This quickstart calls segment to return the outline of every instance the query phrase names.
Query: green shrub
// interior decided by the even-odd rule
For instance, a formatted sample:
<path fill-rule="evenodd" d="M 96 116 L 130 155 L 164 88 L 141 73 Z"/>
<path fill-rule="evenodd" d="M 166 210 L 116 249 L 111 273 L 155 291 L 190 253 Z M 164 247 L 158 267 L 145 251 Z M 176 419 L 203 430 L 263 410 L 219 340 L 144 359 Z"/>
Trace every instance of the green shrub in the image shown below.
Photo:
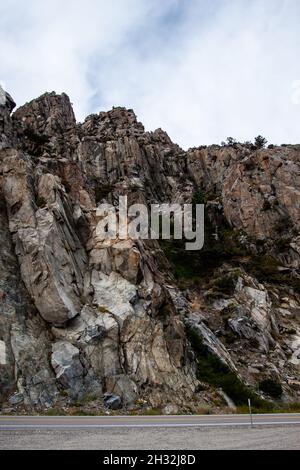
<path fill-rule="evenodd" d="M 263 211 L 267 211 L 272 209 L 271 203 L 267 200 L 265 200 L 263 204 L 263 208 L 262 209 Z"/>
<path fill-rule="evenodd" d="M 216 241 L 216 227 L 213 221 L 214 215 L 207 207 L 205 211 L 204 240 L 204 247 L 198 251 L 186 251 L 185 246 L 186 240 L 160 240 L 161 247 L 172 266 L 175 276 L 179 280 L 189 280 L 193 283 L 208 278 L 214 271 L 214 270 L 222 265 L 224 261 L 237 261 L 239 258 L 247 255 L 247 251 L 241 244 L 239 240 L 240 236 L 240 232 L 229 227 L 225 219 L 218 220 L 218 237 Z M 207 196 L 202 190 L 197 190 L 194 195 L 193 200 L 193 204 L 205 203 L 207 200 L 216 197 L 210 192 Z M 217 214 L 218 219 L 220 214 Z"/>
<path fill-rule="evenodd" d="M 95 199 L 97 204 L 101 202 L 104 199 L 114 190 L 114 186 L 110 184 L 101 183 L 97 183 L 97 185 L 95 188 Z"/>
<path fill-rule="evenodd" d="M 223 217 L 213 213 L 206 206 L 205 215 L 204 240 L 204 245 L 202 249 L 198 251 L 185 251 L 185 244 L 186 240 L 160 240 L 160 245 L 165 255 L 169 261 L 173 269 L 174 274 L 179 283 L 185 282 L 186 287 L 198 284 L 204 285 L 213 275 L 216 269 L 226 262 L 238 267 L 241 266 L 247 271 L 261 282 L 267 282 L 286 285 L 293 287 L 296 292 L 300 292 L 300 279 L 291 278 L 286 272 L 281 272 L 278 268 L 282 265 L 279 261 L 271 255 L 263 252 L 264 248 L 264 243 L 258 240 L 254 241 L 262 252 L 262 254 L 252 255 L 246 245 L 241 243 L 241 237 L 243 234 L 238 230 L 231 228 Z M 229 295 L 233 286 L 232 280 L 225 278 L 220 280 L 220 286 L 216 285 L 210 294 L 212 298 L 219 298 L 228 291 Z M 194 193 L 193 204 L 207 202 L 207 197 L 203 191 L 199 190 Z M 290 239 L 282 237 L 282 243 L 278 243 L 285 250 L 289 248 Z M 218 227 L 218 236 L 216 240 L 216 227 L 213 221 L 215 216 Z M 269 203 L 264 206 L 265 211 L 269 209 Z M 282 222 L 284 227 L 287 222 Z"/>
<path fill-rule="evenodd" d="M 281 404 L 278 412 L 285 412 L 290 413 L 288 412 L 295 413 L 299 413 L 300 411 L 300 402 L 293 402 L 291 403 Z"/>
<path fill-rule="evenodd" d="M 45 197 L 39 196 L 36 199 L 36 204 L 39 208 L 43 208 L 46 207 L 47 203 L 45 199 L 43 198 Z"/>
<path fill-rule="evenodd" d="M 24 133 L 26 138 L 38 146 L 42 146 L 48 143 L 50 139 L 49 136 L 42 134 L 38 134 L 34 132 L 35 131 L 31 129 L 27 129 Z"/>
<path fill-rule="evenodd" d="M 257 255 L 252 257 L 250 261 L 248 266 L 251 273 L 260 281 L 275 281 L 279 280 L 280 274 L 278 268 L 280 264 L 275 258 L 269 255 Z"/>
<path fill-rule="evenodd" d="M 259 282 L 267 282 L 276 284 L 281 285 L 285 285 L 293 288 L 296 293 L 300 293 L 300 279 L 293 277 L 289 274 L 283 271 L 283 272 L 278 269 L 281 265 L 279 261 L 272 256 L 267 254 L 263 254 L 261 255 L 257 255 L 252 257 L 246 266 L 246 270 L 251 274 L 258 279 Z M 287 239 L 286 242 L 282 241 L 282 252 L 285 245 L 285 247 L 289 246 L 289 242 Z"/>
<path fill-rule="evenodd" d="M 281 237 L 277 242 L 277 249 L 279 253 L 281 253 L 289 250 L 290 249 L 291 237 L 285 236 L 287 237 Z"/>
<path fill-rule="evenodd" d="M 222 294 L 229 295 L 229 296 L 233 295 L 238 277 L 238 273 L 237 271 L 234 271 L 227 273 L 220 276 L 216 278 L 211 280 L 210 285 L 213 289 Z"/>
<path fill-rule="evenodd" d="M 66 193 L 70 193 L 72 188 L 71 185 L 68 181 L 64 180 L 63 182 L 64 188 L 65 186 Z"/>
<path fill-rule="evenodd" d="M 108 309 L 104 306 L 99 306 L 98 309 L 99 312 L 102 313 L 110 313 Z"/>
<path fill-rule="evenodd" d="M 265 393 L 273 398 L 277 399 L 281 397 L 283 392 L 283 391 L 282 387 L 280 383 L 274 380 L 270 379 L 265 379 L 259 383 L 259 389 Z"/>
<path fill-rule="evenodd" d="M 299 413 L 300 411 L 300 404 L 299 402 L 285 403 L 275 404 L 269 401 L 265 401 L 266 405 L 260 408 L 252 407 L 252 412 L 255 413 Z M 249 411 L 249 410 L 248 406 L 242 406 L 237 408 L 237 413 L 243 413 L 241 414 L 247 413 L 248 415 Z"/>
<path fill-rule="evenodd" d="M 45 414 L 48 416 L 64 416 L 66 414 L 63 410 L 56 408 L 52 408 L 48 410 L 47 410 Z"/>
<path fill-rule="evenodd" d="M 293 288 L 296 293 L 300 294 L 300 279 L 295 279 L 297 278 L 293 279 L 292 279 L 290 283 L 291 287 Z"/>
<path fill-rule="evenodd" d="M 263 136 L 259 135 L 255 138 L 255 146 L 259 149 L 264 148 L 268 142 Z"/>
<path fill-rule="evenodd" d="M 266 406 L 266 401 L 262 399 L 245 385 L 241 381 L 233 371 L 216 356 L 212 354 L 206 345 L 204 345 L 202 340 L 196 330 L 187 325 L 186 330 L 187 336 L 195 353 L 197 362 L 197 376 L 198 380 L 209 384 L 217 388 L 221 388 L 234 402 L 237 405 L 246 405 L 249 398 L 250 398 L 254 406 L 259 407 Z"/>
<path fill-rule="evenodd" d="M 232 146 L 237 143 L 236 139 L 235 139 L 232 137 L 227 137 L 226 141 L 227 143 L 227 145 Z"/>

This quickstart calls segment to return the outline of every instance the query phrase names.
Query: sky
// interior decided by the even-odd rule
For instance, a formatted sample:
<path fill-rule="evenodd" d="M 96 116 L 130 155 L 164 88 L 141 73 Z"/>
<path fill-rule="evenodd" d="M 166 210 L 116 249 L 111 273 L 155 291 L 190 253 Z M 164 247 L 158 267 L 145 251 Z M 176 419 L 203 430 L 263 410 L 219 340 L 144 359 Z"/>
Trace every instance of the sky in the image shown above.
<path fill-rule="evenodd" d="M 220 142 L 230 135 L 240 141 L 253 140 L 256 135 L 263 134 L 273 144 L 300 143 L 300 0 L 63 0 L 3 0 L 0 4 L 0 83 L 13 97 L 19 106 L 47 91 L 65 92 L 70 96 L 78 122 L 88 115 L 119 106 L 133 108 L 138 118 L 149 131 L 160 127 L 167 131 L 173 141 L 185 148 Z"/>

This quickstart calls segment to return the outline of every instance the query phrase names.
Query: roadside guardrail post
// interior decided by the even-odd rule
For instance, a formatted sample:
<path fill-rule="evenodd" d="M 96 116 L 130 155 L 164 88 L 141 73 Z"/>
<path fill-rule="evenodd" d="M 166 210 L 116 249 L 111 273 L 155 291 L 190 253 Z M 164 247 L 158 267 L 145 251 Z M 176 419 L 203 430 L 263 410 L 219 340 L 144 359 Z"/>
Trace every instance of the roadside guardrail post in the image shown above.
<path fill-rule="evenodd" d="M 249 412 L 250 416 L 251 428 L 254 428 L 253 420 L 252 409 L 251 404 L 251 400 L 249 397 L 248 402 Z"/>

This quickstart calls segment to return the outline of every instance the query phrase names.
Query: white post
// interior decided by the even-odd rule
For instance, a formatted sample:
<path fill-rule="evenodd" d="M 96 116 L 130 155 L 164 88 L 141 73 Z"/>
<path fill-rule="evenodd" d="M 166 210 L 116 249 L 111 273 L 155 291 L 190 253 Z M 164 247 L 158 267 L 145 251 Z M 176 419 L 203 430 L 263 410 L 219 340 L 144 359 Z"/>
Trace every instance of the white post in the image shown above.
<path fill-rule="evenodd" d="M 250 397 L 248 400 L 249 413 L 250 415 L 251 428 L 254 428 L 253 421 L 252 410 Z"/>

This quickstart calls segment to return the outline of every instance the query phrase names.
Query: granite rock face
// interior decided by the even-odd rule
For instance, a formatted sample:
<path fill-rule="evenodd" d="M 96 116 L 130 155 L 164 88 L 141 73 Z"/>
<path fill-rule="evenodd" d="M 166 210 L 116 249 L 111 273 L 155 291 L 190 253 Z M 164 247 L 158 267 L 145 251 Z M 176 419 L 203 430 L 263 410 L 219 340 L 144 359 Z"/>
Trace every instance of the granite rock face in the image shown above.
<path fill-rule="evenodd" d="M 132 201 L 146 201 L 150 198 L 163 197 L 166 188 L 170 195 L 179 188 L 170 180 L 177 175 L 177 164 L 173 155 L 179 150 L 162 131 L 147 135 L 131 110 L 119 109 L 88 118 L 82 125 L 76 125 L 73 112 L 68 98 L 50 93 L 20 108 L 10 117 L 10 102 L 5 102 L 1 109 L 13 131 L 12 140 L 1 151 L 1 199 L 3 216 L 8 218 L 3 228 L 15 264 L 14 275 L 19 275 L 19 287 L 10 287 L 11 295 L 19 296 L 22 291 L 28 303 L 21 310 L 23 329 L 30 323 L 30 309 L 35 313 L 31 332 L 11 332 L 19 326 L 15 318 L 11 319 L 12 326 L 4 318 L 1 339 L 1 366 L 5 372 L 5 393 L 1 391 L 1 400 L 5 399 L 9 392 L 15 391 L 11 403 L 22 402 L 29 407 L 52 406 L 58 396 L 65 395 L 74 400 L 84 400 L 91 395 L 103 398 L 105 393 L 117 394 L 126 406 L 130 406 L 142 395 L 151 406 L 161 406 L 165 402 L 174 401 L 183 404 L 191 400 L 198 383 L 195 374 L 195 367 L 190 359 L 183 323 L 172 302 L 152 253 L 160 249 L 156 242 L 149 246 L 129 240 L 102 241 L 97 235 L 96 205 L 103 200 L 113 201 L 126 190 Z M 32 356 L 25 366 L 31 369 L 35 351 L 41 366 L 40 378 L 27 377 L 21 366 L 25 365 L 25 352 L 27 345 Z M 155 182 L 156 189 L 148 190 L 147 181 Z M 6 284 L 8 274 L 4 273 L 1 279 Z"/>
<path fill-rule="evenodd" d="M 218 207 L 222 220 L 238 231 L 250 251 L 256 255 L 262 247 L 278 259 L 278 269 L 297 280 L 299 264 L 299 150 L 298 146 L 256 151 L 245 146 L 200 148 L 184 152 L 161 130 L 146 132 L 132 110 L 120 108 L 90 116 L 81 124 L 77 124 L 68 95 L 48 93 L 12 112 L 14 104 L 10 96 L 1 89 L 0 98 L 0 258 L 0 402 L 28 408 L 42 409 L 95 398 L 109 408 L 132 407 L 142 403 L 154 408 L 196 411 L 202 400 L 196 358 L 186 333 L 186 325 L 196 331 L 204 346 L 243 381 L 255 388 L 263 374 L 256 365 L 264 356 L 265 370 L 276 371 L 276 377 L 283 385 L 286 400 L 297 398 L 297 374 L 299 370 L 300 333 L 299 324 L 300 299 L 294 287 L 259 280 L 244 267 L 234 277 L 234 291 L 212 302 L 208 300 L 209 289 L 183 289 L 174 278 L 171 265 L 157 240 L 103 240 L 97 231 L 97 205 L 103 202 L 117 205 L 119 195 L 127 195 L 129 203 L 191 202 L 194 194 L 200 190 L 212 195 L 208 204 L 211 209 Z M 220 267 L 218 276 L 228 277 L 235 268 L 229 263 Z M 232 337 L 232 348 L 227 345 L 228 331 Z M 285 239 L 284 250 L 279 250 L 279 241 Z M 243 348 L 243 364 L 239 352 Z"/>
<path fill-rule="evenodd" d="M 209 191 L 213 192 L 222 204 L 225 217 L 231 226 L 243 231 L 247 235 L 263 243 L 267 243 L 274 246 L 276 255 L 280 254 L 275 241 L 284 240 L 289 247 L 285 254 L 285 264 L 299 269 L 299 227 L 300 181 L 300 145 L 259 149 L 252 149 L 244 145 L 236 144 L 228 147 L 211 146 L 205 149 L 194 149 L 188 152 L 188 164 L 190 172 L 197 184 Z"/>
<path fill-rule="evenodd" d="M 0 85 L 0 150 L 9 146 L 13 137 L 12 125 L 10 117 L 11 112 L 15 108 L 16 104 L 8 93 L 4 91 Z"/>
<path fill-rule="evenodd" d="M 189 172 L 197 187 L 206 196 L 207 211 L 214 237 L 222 244 L 220 262 L 212 274 L 205 293 L 193 288 L 192 295 L 195 312 L 192 316 L 204 320 L 230 352 L 231 357 L 244 381 L 256 387 L 263 379 L 270 379 L 281 384 L 284 396 L 299 398 L 299 348 L 300 332 L 299 328 L 300 284 L 299 258 L 300 146 L 294 145 L 257 149 L 254 145 L 236 143 L 232 145 L 192 149 L 187 154 Z M 231 279 L 232 286 L 228 289 L 228 279 Z"/>

